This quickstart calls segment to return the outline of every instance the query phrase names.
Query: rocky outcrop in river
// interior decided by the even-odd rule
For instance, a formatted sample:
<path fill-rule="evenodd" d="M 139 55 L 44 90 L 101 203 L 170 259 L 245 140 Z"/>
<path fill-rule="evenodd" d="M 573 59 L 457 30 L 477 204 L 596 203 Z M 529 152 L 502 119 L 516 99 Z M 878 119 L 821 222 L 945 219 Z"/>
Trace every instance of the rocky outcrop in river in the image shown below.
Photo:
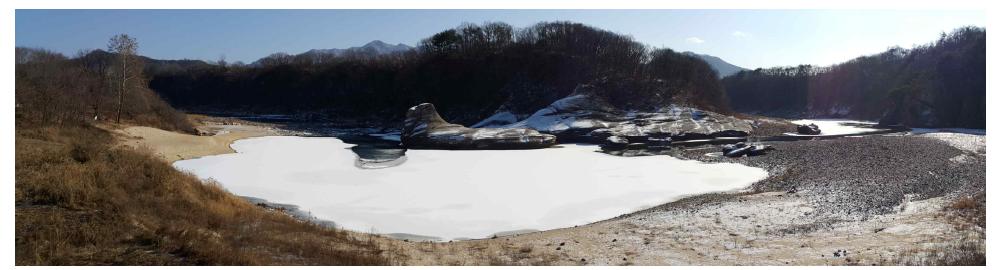
<path fill-rule="evenodd" d="M 517 128 L 531 128 L 544 133 L 556 135 L 563 142 L 580 142 L 621 145 L 650 144 L 668 144 L 672 141 L 680 141 L 702 139 L 711 139 L 719 137 L 745 137 L 753 128 L 749 122 L 733 117 L 689 107 L 671 105 L 652 112 L 625 111 L 616 108 L 596 94 L 597 89 L 588 85 L 582 85 L 571 95 L 555 102 L 520 121 L 504 125 L 480 123 L 474 126 L 487 126 Z M 492 123 L 500 117 L 489 117 Z M 507 118 L 510 113 L 498 112 Z"/>
<path fill-rule="evenodd" d="M 529 149 L 550 147 L 556 143 L 556 136 L 544 134 L 531 129 L 510 127 L 498 128 L 469 128 L 461 125 L 448 123 L 438 114 L 433 104 L 425 103 L 413 107 L 408 110 L 400 140 L 403 146 L 407 148 L 446 149 Z"/>

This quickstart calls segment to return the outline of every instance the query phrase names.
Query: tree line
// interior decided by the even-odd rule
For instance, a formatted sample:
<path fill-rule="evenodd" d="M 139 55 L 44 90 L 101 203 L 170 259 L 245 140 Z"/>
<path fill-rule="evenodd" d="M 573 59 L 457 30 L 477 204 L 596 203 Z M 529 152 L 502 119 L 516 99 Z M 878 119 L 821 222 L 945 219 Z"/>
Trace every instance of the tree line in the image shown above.
<path fill-rule="evenodd" d="M 313 53 L 294 55 L 276 53 L 248 65 L 221 62 L 201 65 L 184 65 L 177 63 L 155 63 L 150 65 L 150 86 L 177 107 L 195 111 L 219 110 L 228 112 L 306 114 L 330 118 L 345 117 L 362 117 L 398 121 L 408 107 L 424 102 L 434 103 L 444 116 L 451 121 L 467 124 L 473 123 L 499 110 L 507 110 L 517 114 L 529 114 L 569 94 L 580 84 L 596 84 L 605 98 L 624 109 L 650 109 L 672 103 L 682 103 L 723 112 L 728 110 L 724 90 L 714 71 L 702 60 L 667 49 L 650 48 L 627 36 L 572 22 L 545 22 L 517 30 L 506 23 L 492 22 L 481 24 L 467 23 L 435 34 L 423 40 L 415 50 L 385 55 L 357 53 L 336 56 Z"/>
<path fill-rule="evenodd" d="M 803 66 L 762 69 L 741 72 L 723 79 L 732 108 L 737 111 L 792 116 L 833 117 L 878 120 L 886 124 L 902 124 L 918 127 L 952 127 L 985 128 L 986 119 L 985 106 L 986 87 L 985 28 L 963 27 L 948 33 L 943 33 L 937 41 L 909 49 L 894 47 L 878 54 L 860 57 L 828 67 Z"/>
<path fill-rule="evenodd" d="M 71 125 L 86 122 L 125 122 L 193 133 L 193 128 L 184 115 L 175 110 L 148 87 L 148 78 L 144 73 L 144 61 L 137 54 L 138 42 L 127 34 L 113 36 L 109 41 L 108 51 L 101 55 L 82 51 L 72 58 L 62 54 L 43 49 L 19 47 L 15 49 L 15 116 L 17 126 Z"/>

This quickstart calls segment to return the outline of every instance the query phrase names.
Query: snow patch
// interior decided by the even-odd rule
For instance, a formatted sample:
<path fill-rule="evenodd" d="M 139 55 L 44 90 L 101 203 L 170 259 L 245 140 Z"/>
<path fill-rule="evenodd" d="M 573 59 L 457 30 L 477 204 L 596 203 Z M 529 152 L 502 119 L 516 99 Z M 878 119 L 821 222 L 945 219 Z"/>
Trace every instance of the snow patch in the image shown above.
<path fill-rule="evenodd" d="M 818 135 L 837 135 L 852 134 L 875 131 L 878 131 L 879 129 L 855 126 L 858 124 L 865 125 L 873 125 L 877 124 L 876 122 L 852 120 L 840 119 L 802 119 L 791 121 L 791 122 L 798 125 L 816 124 L 822 132 Z"/>
<path fill-rule="evenodd" d="M 585 94 L 576 94 L 556 101 L 547 107 L 537 111 L 522 121 L 505 126 L 512 128 L 528 128 L 547 133 L 558 133 L 570 129 L 587 129 L 606 128 L 611 126 L 611 123 L 598 120 L 582 118 L 591 112 L 577 108 L 581 104 L 586 104 L 590 97 Z"/>
<path fill-rule="evenodd" d="M 913 133 L 918 134 L 921 136 L 937 139 L 945 142 L 952 146 L 961 150 L 979 154 L 986 154 L 986 141 L 985 130 L 982 130 L 982 135 L 947 132 L 940 132 L 918 133 L 919 132 L 927 132 L 927 129 L 920 130 L 914 129 Z"/>

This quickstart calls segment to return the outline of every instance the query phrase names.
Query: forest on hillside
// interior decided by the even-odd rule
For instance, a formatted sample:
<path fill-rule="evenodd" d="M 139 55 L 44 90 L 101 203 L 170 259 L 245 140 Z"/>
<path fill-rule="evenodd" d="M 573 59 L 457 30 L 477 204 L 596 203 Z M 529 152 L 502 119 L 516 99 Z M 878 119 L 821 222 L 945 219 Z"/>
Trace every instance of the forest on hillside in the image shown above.
<path fill-rule="evenodd" d="M 842 117 L 858 119 L 879 120 L 885 124 L 902 124 L 915 127 L 951 127 L 986 128 L 986 32 L 984 28 L 963 27 L 941 36 L 937 41 L 910 49 L 894 47 L 875 55 L 859 57 L 846 62 L 828 67 L 803 66 L 781 67 L 743 71 L 722 80 L 733 109 L 742 112 L 794 117 Z"/>
<path fill-rule="evenodd" d="M 474 123 L 502 108 L 517 114 L 528 114 L 570 94 L 580 84 L 597 84 L 604 96 L 616 105 L 628 109 L 650 109 L 673 103 L 682 103 L 717 111 L 728 111 L 723 89 L 715 72 L 702 60 L 667 49 L 653 49 L 623 35 L 572 22 L 545 22 L 521 29 L 500 22 L 481 24 L 466 24 L 440 32 L 423 40 L 415 50 L 384 55 L 356 54 L 340 55 L 308 53 L 297 55 L 277 53 L 261 59 L 250 65 L 220 62 L 195 66 L 188 63 L 152 63 L 147 68 L 151 87 L 176 107 L 193 111 L 212 111 L 301 114 L 305 112 L 324 118 L 369 117 L 384 120 L 400 120 L 408 107 L 424 102 L 433 103 L 448 120 L 466 124 Z"/>
<path fill-rule="evenodd" d="M 148 79 L 143 73 L 145 61 L 135 54 L 134 46 L 128 53 L 105 53 L 100 55 L 91 53 L 81 53 L 74 57 L 43 49 L 18 47 L 15 51 L 15 120 L 17 127 L 68 126 L 92 122 L 111 122 L 150 126 L 190 133 L 195 131 L 185 115 L 172 107 L 148 87 Z"/>
<path fill-rule="evenodd" d="M 152 122 L 137 112 L 154 111 L 158 121 L 173 129 L 190 129 L 168 123 L 181 117 L 159 98 L 184 111 L 250 114 L 293 114 L 306 119 L 400 121 L 408 107 L 425 102 L 434 103 L 446 119 L 463 124 L 472 124 L 501 110 L 524 116 L 572 93 L 581 84 L 594 84 L 599 94 L 623 110 L 651 110 L 670 104 L 688 105 L 723 113 L 738 112 L 788 117 L 830 117 L 874 120 L 917 127 L 985 127 L 985 28 L 965 27 L 943 35 L 937 41 L 910 49 L 895 47 L 884 52 L 825 67 L 804 65 L 742 71 L 719 80 L 715 71 L 700 58 L 664 48 L 651 48 L 627 36 L 572 22 L 545 22 L 517 30 L 506 23 L 465 24 L 437 33 L 423 40 L 414 50 L 385 54 L 358 52 L 331 54 L 312 52 L 295 55 L 276 53 L 249 64 L 190 60 L 157 60 L 136 55 L 141 72 L 129 87 L 138 89 L 127 93 L 123 117 L 132 122 Z M 115 106 L 114 73 L 111 66 L 120 55 L 97 49 L 68 57 L 42 49 L 17 48 L 18 106 L 29 106 L 17 113 L 38 115 L 37 121 L 60 121 L 68 117 L 108 117 Z"/>

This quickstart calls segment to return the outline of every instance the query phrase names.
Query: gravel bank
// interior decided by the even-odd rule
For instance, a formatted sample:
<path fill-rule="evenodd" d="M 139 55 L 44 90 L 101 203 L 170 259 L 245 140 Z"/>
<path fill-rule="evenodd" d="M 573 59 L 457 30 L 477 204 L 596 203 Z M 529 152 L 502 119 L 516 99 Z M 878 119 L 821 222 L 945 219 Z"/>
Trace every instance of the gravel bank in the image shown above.
<path fill-rule="evenodd" d="M 867 136 L 818 141 L 773 142 L 776 150 L 762 156 L 737 158 L 728 158 L 718 155 L 719 147 L 704 147 L 686 150 L 672 151 L 675 156 L 709 162 L 733 162 L 766 169 L 771 176 L 751 186 L 751 192 L 783 191 L 797 194 L 807 199 L 817 210 L 817 214 L 838 219 L 862 219 L 875 215 L 888 213 L 907 200 L 919 200 L 952 194 L 971 194 L 985 189 L 985 154 L 962 150 L 940 139 L 927 136 Z M 673 207 L 669 204 L 659 207 Z"/>

